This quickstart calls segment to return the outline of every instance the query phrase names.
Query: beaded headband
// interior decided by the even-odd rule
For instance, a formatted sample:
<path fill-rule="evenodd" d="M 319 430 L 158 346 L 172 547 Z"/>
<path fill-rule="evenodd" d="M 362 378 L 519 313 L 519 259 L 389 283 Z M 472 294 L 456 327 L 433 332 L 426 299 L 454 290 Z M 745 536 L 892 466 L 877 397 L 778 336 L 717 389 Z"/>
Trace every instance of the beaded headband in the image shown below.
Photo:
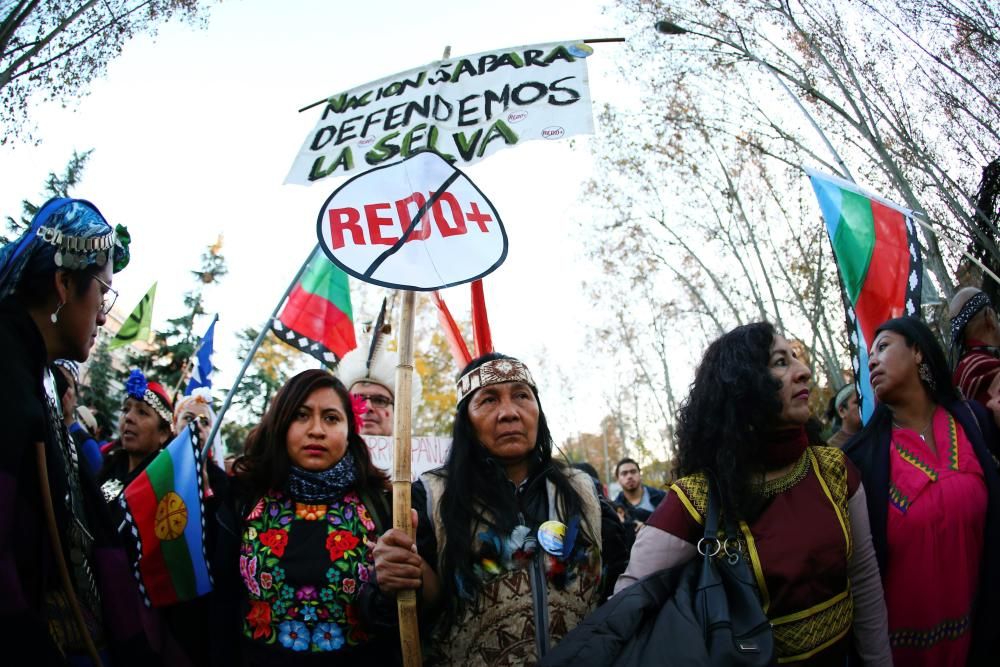
<path fill-rule="evenodd" d="M 145 402 L 168 424 L 172 423 L 173 414 L 162 386 L 155 382 L 147 382 L 145 377 L 139 369 L 133 369 L 126 383 L 126 394 L 131 398 Z M 157 389 L 164 394 L 162 396 L 154 389 Z"/>
<path fill-rule="evenodd" d="M 527 384 L 537 391 L 537 387 L 527 367 L 520 360 L 509 358 L 502 358 L 489 361 L 462 376 L 457 383 L 458 403 L 471 393 L 483 387 L 496 384 L 515 382 L 522 382 Z"/>
<path fill-rule="evenodd" d="M 88 264 L 87 257 L 88 253 L 96 252 L 95 265 L 102 266 L 107 262 L 109 255 L 108 251 L 115 247 L 117 233 L 113 230 L 99 237 L 78 237 L 65 235 L 62 231 L 56 228 L 42 226 L 37 229 L 36 236 L 44 242 L 57 247 L 54 259 L 55 266 L 72 270 L 86 268 Z"/>

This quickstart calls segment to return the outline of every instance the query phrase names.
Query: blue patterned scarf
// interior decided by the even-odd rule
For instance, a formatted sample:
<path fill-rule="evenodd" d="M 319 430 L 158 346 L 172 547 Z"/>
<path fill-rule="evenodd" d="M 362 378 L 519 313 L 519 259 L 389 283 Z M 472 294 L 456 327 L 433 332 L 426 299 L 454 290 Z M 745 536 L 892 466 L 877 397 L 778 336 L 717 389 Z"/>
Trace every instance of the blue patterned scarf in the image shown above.
<path fill-rule="evenodd" d="M 348 450 L 340 461 L 332 467 L 326 470 L 318 472 L 309 471 L 294 465 L 290 466 L 288 485 L 288 492 L 295 501 L 310 504 L 326 504 L 341 497 L 345 491 L 355 483 L 356 471 L 353 455 Z"/>

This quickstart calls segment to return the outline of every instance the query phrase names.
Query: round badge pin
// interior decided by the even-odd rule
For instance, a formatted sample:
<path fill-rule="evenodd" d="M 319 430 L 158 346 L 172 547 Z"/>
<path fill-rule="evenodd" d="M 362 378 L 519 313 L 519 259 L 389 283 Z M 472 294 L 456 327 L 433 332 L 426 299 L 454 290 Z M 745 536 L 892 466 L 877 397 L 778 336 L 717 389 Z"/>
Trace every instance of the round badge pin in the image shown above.
<path fill-rule="evenodd" d="M 541 524 L 538 529 L 538 542 L 546 552 L 554 556 L 559 557 L 563 556 L 563 547 L 565 534 L 567 529 L 566 525 L 561 522 L 553 520 L 549 520 Z"/>

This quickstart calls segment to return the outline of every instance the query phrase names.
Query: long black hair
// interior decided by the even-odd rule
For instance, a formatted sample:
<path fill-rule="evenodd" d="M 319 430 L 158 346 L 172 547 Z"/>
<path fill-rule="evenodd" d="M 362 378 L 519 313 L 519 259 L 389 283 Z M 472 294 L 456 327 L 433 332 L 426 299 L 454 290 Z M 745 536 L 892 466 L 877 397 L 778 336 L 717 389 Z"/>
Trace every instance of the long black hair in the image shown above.
<path fill-rule="evenodd" d="M 931 385 L 921 379 L 921 384 L 934 402 L 940 404 L 961 400 L 961 394 L 954 384 L 947 358 L 938 340 L 926 323 L 915 317 L 900 317 L 886 321 L 876 329 L 875 336 L 884 331 L 891 331 L 902 336 L 910 349 L 916 347 L 922 354 L 922 363 L 927 363 L 932 381 Z M 892 413 L 887 404 L 877 403 L 874 412 L 862 432 L 866 432 L 878 428 L 883 423 L 892 419 Z"/>
<path fill-rule="evenodd" d="M 353 455 L 356 469 L 356 486 L 376 492 L 388 488 L 387 475 L 372 463 L 368 447 L 357 431 L 350 394 L 339 379 L 324 370 L 312 369 L 301 372 L 287 381 L 275 395 L 258 425 L 251 430 L 245 445 L 245 454 L 236 459 L 233 467 L 235 475 L 245 484 L 246 500 L 254 500 L 272 489 L 283 489 L 286 483 L 291 465 L 286 444 L 287 433 L 297 411 L 315 390 L 332 388 L 342 401 L 348 426 L 347 450 Z"/>
<path fill-rule="evenodd" d="M 713 472 L 726 506 L 742 519 L 752 517 L 760 507 L 760 496 L 755 490 L 754 472 L 760 471 L 769 436 L 774 430 L 782 409 L 779 391 L 782 383 L 769 372 L 769 359 L 776 332 L 769 322 L 758 322 L 737 327 L 711 343 L 701 360 L 689 393 L 678 411 L 677 441 L 679 474 L 684 476 L 699 472 Z"/>
<path fill-rule="evenodd" d="M 451 448 L 445 466 L 434 474 L 445 475 L 447 482 L 441 499 L 440 512 L 445 534 L 439 571 L 441 583 L 442 599 L 446 601 L 442 619 L 443 627 L 447 627 L 459 617 L 463 609 L 477 597 L 482 585 L 475 575 L 473 545 L 476 533 L 488 526 L 503 540 L 519 523 L 517 498 L 502 466 L 495 460 L 478 440 L 468 412 L 471 397 L 476 392 L 471 392 L 458 403 Z M 556 502 L 563 516 L 582 516 L 582 500 L 570 482 L 566 466 L 552 459 L 553 441 L 537 392 L 533 389 L 539 412 L 536 444 L 531 456 L 530 484 L 554 483 L 556 491 Z M 475 359 L 460 372 L 460 377 L 490 361 L 513 358 L 496 352 Z M 580 531 L 581 540 L 595 542 L 594 527 L 585 524 Z"/>

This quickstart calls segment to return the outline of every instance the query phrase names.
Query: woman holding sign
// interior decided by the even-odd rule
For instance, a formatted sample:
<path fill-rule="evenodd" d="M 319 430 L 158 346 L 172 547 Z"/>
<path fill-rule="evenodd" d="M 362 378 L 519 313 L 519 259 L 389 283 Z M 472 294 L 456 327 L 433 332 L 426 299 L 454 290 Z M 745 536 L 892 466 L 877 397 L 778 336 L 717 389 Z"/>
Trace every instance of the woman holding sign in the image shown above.
<path fill-rule="evenodd" d="M 493 353 L 475 359 L 464 370 L 458 382 L 458 403 L 451 450 L 445 467 L 423 474 L 413 488 L 417 535 L 416 547 L 403 531 L 390 530 L 380 539 L 375 551 L 377 583 L 383 593 L 420 588 L 425 622 L 432 626 L 431 658 L 458 665 L 532 664 L 601 601 L 604 582 L 613 580 L 624 564 L 625 552 L 621 525 L 611 508 L 600 501 L 590 476 L 552 460 L 553 443 L 529 368 L 517 359 Z"/>
<path fill-rule="evenodd" d="M 389 524 L 386 475 L 372 464 L 367 447 L 358 433 L 358 416 L 348 391 L 338 379 L 323 370 L 307 370 L 290 379 L 275 396 L 262 419 L 246 441 L 246 453 L 233 464 L 241 501 L 239 559 L 242 648 L 247 665 L 355 664 L 382 665 L 398 660 L 398 635 L 377 636 L 362 618 L 371 593 L 373 548 L 381 528 Z"/>

